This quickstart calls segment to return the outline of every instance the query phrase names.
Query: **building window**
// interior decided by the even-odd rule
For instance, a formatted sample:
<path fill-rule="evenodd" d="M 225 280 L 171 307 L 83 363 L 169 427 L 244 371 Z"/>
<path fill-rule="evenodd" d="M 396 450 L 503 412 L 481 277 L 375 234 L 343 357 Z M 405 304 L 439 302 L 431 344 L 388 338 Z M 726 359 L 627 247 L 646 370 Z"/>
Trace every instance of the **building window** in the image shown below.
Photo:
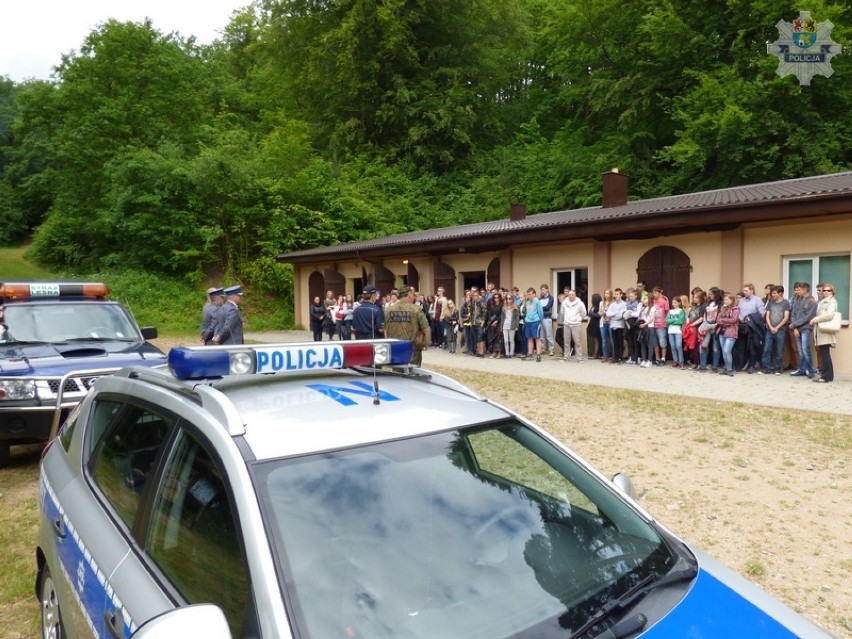
<path fill-rule="evenodd" d="M 551 291 L 555 298 L 566 289 L 571 288 L 575 289 L 579 297 L 586 302 L 585 298 L 588 279 L 588 268 L 573 268 L 571 269 L 555 269 L 552 273 L 552 278 Z"/>
<path fill-rule="evenodd" d="M 809 283 L 811 287 L 811 293 L 815 295 L 815 287 L 817 283 L 829 282 L 835 285 L 835 297 L 845 325 L 849 321 L 850 301 L 850 254 L 845 254 L 831 254 L 807 256 L 798 256 L 784 258 L 785 291 L 791 296 L 794 283 L 800 281 Z"/>

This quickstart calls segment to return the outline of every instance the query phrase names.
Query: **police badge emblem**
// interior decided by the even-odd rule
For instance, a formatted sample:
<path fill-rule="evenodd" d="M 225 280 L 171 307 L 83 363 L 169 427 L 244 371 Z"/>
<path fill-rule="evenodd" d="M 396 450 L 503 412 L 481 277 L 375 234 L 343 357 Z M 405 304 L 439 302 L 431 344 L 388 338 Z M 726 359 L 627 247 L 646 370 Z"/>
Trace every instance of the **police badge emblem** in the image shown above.
<path fill-rule="evenodd" d="M 816 42 L 816 21 L 810 18 L 804 20 L 798 19 L 793 22 L 793 29 L 792 36 L 794 44 L 798 47 L 804 49 L 808 48 Z"/>
<path fill-rule="evenodd" d="M 831 39 L 831 31 L 834 25 L 829 21 L 818 23 L 811 17 L 809 12 L 802 11 L 797 19 L 792 22 L 779 21 L 776 25 L 779 32 L 779 40 L 767 45 L 767 53 L 778 57 L 779 63 L 776 73 L 782 77 L 794 73 L 799 79 L 801 85 L 810 85 L 811 78 L 817 74 L 828 77 L 834 73 L 830 63 L 832 57 L 841 53 L 842 47 Z"/>

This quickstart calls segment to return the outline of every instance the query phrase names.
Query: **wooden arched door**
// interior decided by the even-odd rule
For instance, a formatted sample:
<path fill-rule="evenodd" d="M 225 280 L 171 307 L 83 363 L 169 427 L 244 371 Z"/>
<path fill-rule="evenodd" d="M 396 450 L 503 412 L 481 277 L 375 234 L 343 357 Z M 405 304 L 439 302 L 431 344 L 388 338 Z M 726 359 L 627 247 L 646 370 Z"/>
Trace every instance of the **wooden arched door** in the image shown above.
<path fill-rule="evenodd" d="M 690 295 L 690 274 L 692 269 L 689 256 L 678 248 L 671 246 L 658 246 L 648 251 L 640 257 L 637 267 L 637 280 L 644 280 L 647 285 L 647 290 L 651 291 L 656 285 L 662 287 L 666 296 L 670 299 L 674 295 Z"/>
<path fill-rule="evenodd" d="M 332 290 L 335 296 L 344 295 L 346 292 L 346 278 L 340 273 L 333 269 L 326 269 L 324 272 L 325 291 Z"/>
<path fill-rule="evenodd" d="M 499 289 L 501 285 L 500 276 L 500 258 L 495 256 L 488 265 L 486 273 L 486 286 L 488 282 L 493 282 L 496 289 Z"/>
<path fill-rule="evenodd" d="M 394 273 L 387 268 L 381 265 L 376 265 L 374 272 L 374 282 L 371 283 L 384 295 L 387 295 L 396 285 L 396 279 Z"/>
<path fill-rule="evenodd" d="M 419 279 L 419 272 L 417 268 L 413 262 L 409 261 L 407 267 L 406 284 L 411 287 L 418 291 L 419 291 L 420 282 Z"/>
<path fill-rule="evenodd" d="M 323 275 L 318 271 L 314 270 L 308 277 L 308 292 L 311 303 L 315 297 L 319 297 L 321 301 L 325 299 L 325 293 L 327 289 L 324 288 L 325 282 Z"/>
<path fill-rule="evenodd" d="M 435 263 L 434 291 L 437 291 L 439 287 L 445 288 L 445 295 L 450 298 L 454 299 L 456 295 L 456 274 L 454 269 L 449 265 L 439 260 Z"/>

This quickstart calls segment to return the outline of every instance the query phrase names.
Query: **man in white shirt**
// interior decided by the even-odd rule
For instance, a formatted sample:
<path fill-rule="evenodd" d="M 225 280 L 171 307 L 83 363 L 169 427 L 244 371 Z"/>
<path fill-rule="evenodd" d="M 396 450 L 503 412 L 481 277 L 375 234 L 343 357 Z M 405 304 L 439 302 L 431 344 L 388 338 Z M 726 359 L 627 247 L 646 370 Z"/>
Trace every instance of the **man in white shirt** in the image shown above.
<path fill-rule="evenodd" d="M 570 289 L 562 302 L 561 311 L 563 322 L 564 347 L 562 360 L 567 362 L 572 351 L 572 347 L 578 363 L 584 361 L 583 349 L 581 335 L 581 326 L 587 315 L 587 310 L 583 302 L 576 294 L 575 289 Z"/>

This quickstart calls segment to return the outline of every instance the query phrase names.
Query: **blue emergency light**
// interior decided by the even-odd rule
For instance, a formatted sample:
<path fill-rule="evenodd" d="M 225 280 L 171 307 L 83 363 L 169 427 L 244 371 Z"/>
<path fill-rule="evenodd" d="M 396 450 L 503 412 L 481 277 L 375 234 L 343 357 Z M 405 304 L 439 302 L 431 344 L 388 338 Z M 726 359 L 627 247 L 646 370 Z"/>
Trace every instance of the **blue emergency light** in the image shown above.
<path fill-rule="evenodd" d="M 413 346 L 410 341 L 386 339 L 382 340 L 358 340 L 346 342 L 322 342 L 190 347 L 176 347 L 171 349 L 168 355 L 168 365 L 173 375 L 178 379 L 201 379 L 260 373 L 291 373 L 308 371 L 340 369 L 359 366 L 408 366 L 413 356 Z"/>

